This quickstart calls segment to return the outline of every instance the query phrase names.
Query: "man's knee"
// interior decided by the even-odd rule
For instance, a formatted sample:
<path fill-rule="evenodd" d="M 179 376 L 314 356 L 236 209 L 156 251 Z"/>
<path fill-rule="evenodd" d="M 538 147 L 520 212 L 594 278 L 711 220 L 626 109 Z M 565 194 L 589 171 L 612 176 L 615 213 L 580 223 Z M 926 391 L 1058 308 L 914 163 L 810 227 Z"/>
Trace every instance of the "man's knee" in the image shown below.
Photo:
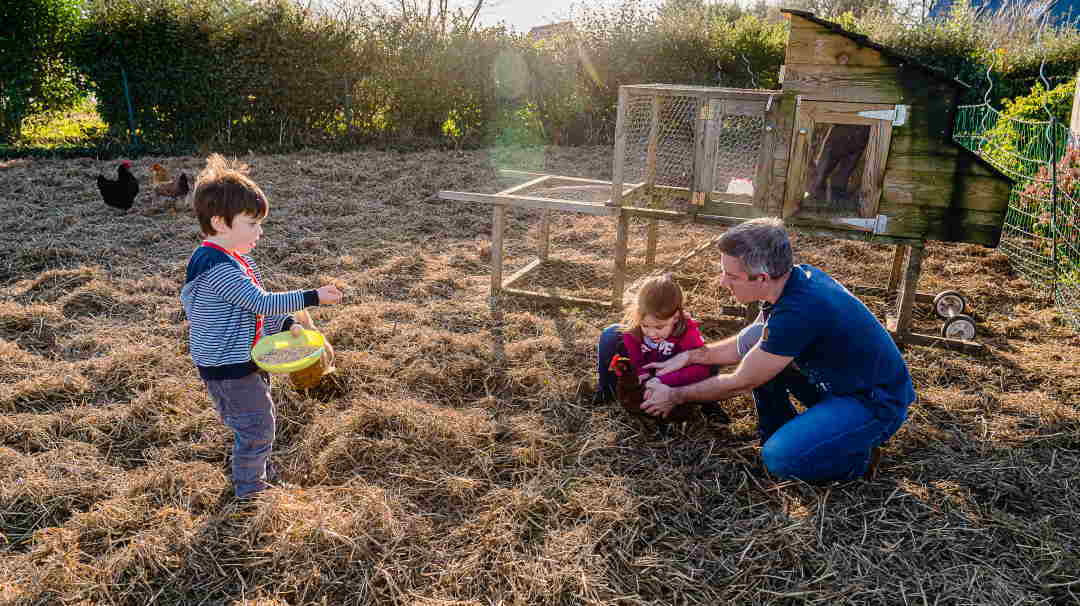
<path fill-rule="evenodd" d="M 793 451 L 785 445 L 782 441 L 769 439 L 764 445 L 761 452 L 762 462 L 769 473 L 778 478 L 791 478 L 797 476 L 799 457 L 799 453 Z"/>

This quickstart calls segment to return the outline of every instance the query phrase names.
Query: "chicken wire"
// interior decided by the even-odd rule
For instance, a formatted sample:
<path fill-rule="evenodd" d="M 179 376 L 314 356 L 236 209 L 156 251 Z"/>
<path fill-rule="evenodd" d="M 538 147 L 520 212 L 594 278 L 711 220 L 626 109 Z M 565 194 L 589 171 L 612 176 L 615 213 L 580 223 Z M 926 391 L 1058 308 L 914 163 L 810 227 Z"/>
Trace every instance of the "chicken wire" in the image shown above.
<path fill-rule="evenodd" d="M 657 98 L 659 104 L 657 112 L 655 150 L 655 171 L 652 184 L 690 190 L 693 183 L 695 123 L 699 110 L 699 101 L 697 97 L 684 95 L 662 95 Z M 623 183 L 642 183 L 648 181 L 648 160 L 650 149 L 650 137 L 653 131 L 653 106 L 654 94 L 630 94 L 626 100 L 623 131 L 626 143 L 623 161 Z"/>
<path fill-rule="evenodd" d="M 587 299 L 604 303 L 611 302 L 614 288 L 614 267 L 617 218 L 551 210 L 547 211 L 510 206 L 507 210 L 503 244 L 503 278 L 504 282 L 538 258 L 544 248 L 543 217 L 547 213 L 547 258 L 507 286 L 514 289 L 563 298 Z M 680 277 L 693 264 L 706 264 L 715 273 L 715 253 L 706 247 L 719 233 L 716 227 L 656 221 L 656 243 L 652 264 L 647 263 L 647 251 L 651 219 L 631 218 L 629 222 L 624 295 L 631 300 L 643 278 L 664 272 L 688 253 L 703 247 L 702 253 L 680 265 L 677 272 Z M 707 296 L 718 313 L 725 298 L 714 288 Z M 552 191 L 538 190 L 525 195 L 548 194 L 542 197 L 554 197 Z M 567 196 L 568 189 L 560 189 L 560 196 Z M 701 279 L 701 286 L 716 283 Z"/>
<path fill-rule="evenodd" d="M 953 138 L 962 145 L 978 154 L 1014 181 L 1004 222 L 1000 247 L 1009 257 L 1014 268 L 1028 280 L 1046 286 L 1063 316 L 1075 328 L 1080 329 L 1080 206 L 1076 201 L 1075 175 L 1057 173 L 1075 170 L 1080 144 L 1063 125 L 1055 121 L 1026 121 L 1005 116 L 988 105 L 960 106 Z"/>

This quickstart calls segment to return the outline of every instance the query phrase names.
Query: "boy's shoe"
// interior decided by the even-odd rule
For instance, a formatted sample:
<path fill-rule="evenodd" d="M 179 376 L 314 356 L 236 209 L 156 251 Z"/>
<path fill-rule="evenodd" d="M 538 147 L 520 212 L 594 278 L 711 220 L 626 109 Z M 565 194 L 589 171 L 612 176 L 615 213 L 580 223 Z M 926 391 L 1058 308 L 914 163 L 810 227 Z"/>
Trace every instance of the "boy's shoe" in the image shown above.
<path fill-rule="evenodd" d="M 710 402 L 701 404 L 701 413 L 708 419 L 719 424 L 730 424 L 731 420 L 729 415 L 717 402 Z"/>

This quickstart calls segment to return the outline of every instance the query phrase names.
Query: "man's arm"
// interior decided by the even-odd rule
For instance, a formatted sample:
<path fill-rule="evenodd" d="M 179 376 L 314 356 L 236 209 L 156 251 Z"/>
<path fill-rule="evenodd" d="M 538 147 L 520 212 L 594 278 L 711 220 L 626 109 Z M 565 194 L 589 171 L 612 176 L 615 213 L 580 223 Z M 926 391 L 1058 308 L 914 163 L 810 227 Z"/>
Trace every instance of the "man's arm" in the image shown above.
<path fill-rule="evenodd" d="M 714 343 L 688 352 L 687 364 L 699 364 L 717 366 L 729 366 L 739 363 L 740 359 L 737 348 L 738 333 Z"/>
<path fill-rule="evenodd" d="M 691 385 L 673 388 L 664 385 L 658 381 L 649 382 L 646 387 L 646 399 L 641 408 L 647 413 L 665 417 L 674 406 L 690 401 L 710 401 L 726 399 L 743 392 L 751 390 L 769 381 L 791 363 L 792 357 L 774 355 L 764 351 L 756 345 L 745 357 L 733 373 L 721 374 Z"/>

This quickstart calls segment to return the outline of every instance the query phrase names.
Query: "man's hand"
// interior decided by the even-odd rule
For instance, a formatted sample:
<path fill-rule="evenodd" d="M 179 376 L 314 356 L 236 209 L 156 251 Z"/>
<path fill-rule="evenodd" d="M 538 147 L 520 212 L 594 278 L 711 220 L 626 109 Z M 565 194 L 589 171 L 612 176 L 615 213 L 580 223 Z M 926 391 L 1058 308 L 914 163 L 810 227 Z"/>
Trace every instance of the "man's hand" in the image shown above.
<path fill-rule="evenodd" d="M 670 413 L 676 404 L 673 398 L 673 388 L 662 383 L 658 378 L 654 378 L 646 383 L 645 399 L 641 406 L 641 410 L 651 415 L 666 418 Z"/>
<path fill-rule="evenodd" d="M 643 368 L 648 369 L 656 369 L 656 375 L 664 375 L 678 370 L 686 366 L 689 360 L 689 352 L 682 352 L 665 361 L 646 364 Z"/>

